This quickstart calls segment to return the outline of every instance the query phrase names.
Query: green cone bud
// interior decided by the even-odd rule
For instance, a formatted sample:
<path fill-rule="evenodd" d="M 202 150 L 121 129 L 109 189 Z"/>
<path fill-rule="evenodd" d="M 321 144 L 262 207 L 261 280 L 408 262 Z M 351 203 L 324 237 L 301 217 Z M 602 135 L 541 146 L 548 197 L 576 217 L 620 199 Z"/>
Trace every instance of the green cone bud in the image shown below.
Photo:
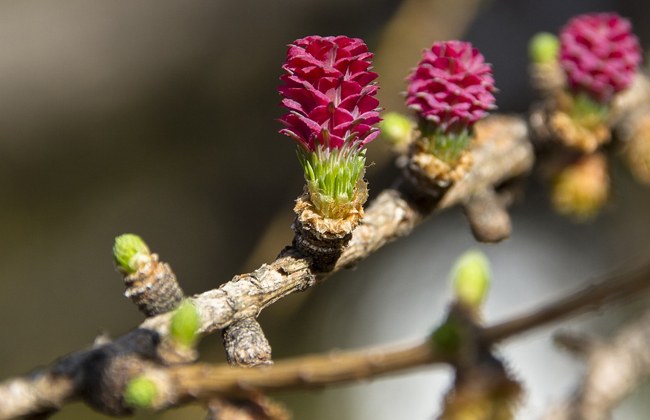
<path fill-rule="evenodd" d="M 546 32 L 540 32 L 531 39 L 529 43 L 529 55 L 531 62 L 539 64 L 550 64 L 556 62 L 558 58 L 558 54 L 560 45 L 557 36 Z"/>
<path fill-rule="evenodd" d="M 118 266 L 128 273 L 135 273 L 141 266 L 150 261 L 151 257 L 151 254 L 149 249 L 143 240 L 139 236 L 132 234 L 124 234 L 115 238 L 115 242 L 113 248 L 113 255 Z"/>
<path fill-rule="evenodd" d="M 194 345 L 198 337 L 198 331 L 200 327 L 200 316 L 198 310 L 190 300 L 186 299 L 174 312 L 171 321 L 171 337 L 178 343 L 186 347 L 190 347 Z"/>
<path fill-rule="evenodd" d="M 124 399 L 130 406 L 141 409 L 151 408 L 155 397 L 157 396 L 158 392 L 156 384 L 151 380 L 141 376 L 133 379 L 126 386 L 124 393 Z"/>
<path fill-rule="evenodd" d="M 473 308 L 479 308 L 485 299 L 489 290 L 491 280 L 490 265 L 488 260 L 482 252 L 478 251 L 468 251 L 458 258 L 452 270 L 454 289 L 457 301 Z"/>
<path fill-rule="evenodd" d="M 379 124 L 381 135 L 392 144 L 397 145 L 405 143 L 408 141 L 414 125 L 406 116 L 395 112 L 390 112 L 383 115 L 383 120 Z"/>

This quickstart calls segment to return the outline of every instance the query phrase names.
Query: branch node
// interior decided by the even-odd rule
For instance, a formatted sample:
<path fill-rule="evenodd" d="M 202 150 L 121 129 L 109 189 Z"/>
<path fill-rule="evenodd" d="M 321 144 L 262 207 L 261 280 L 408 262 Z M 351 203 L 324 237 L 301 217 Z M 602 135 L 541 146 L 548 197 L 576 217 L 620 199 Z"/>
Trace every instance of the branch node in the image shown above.
<path fill-rule="evenodd" d="M 358 209 L 347 217 L 342 219 L 335 219 L 325 218 L 316 212 L 307 193 L 298 198 L 294 210 L 296 214 L 292 227 L 295 232 L 293 245 L 302 255 L 311 258 L 314 269 L 321 272 L 328 272 L 333 270 L 338 260 L 352 237 L 352 233 L 363 216 L 363 209 L 361 203 Z"/>
<path fill-rule="evenodd" d="M 260 324 L 254 318 L 248 318 L 232 324 L 222 332 L 222 336 L 227 358 L 229 364 L 248 368 L 263 365 L 269 365 L 273 364 L 271 357 L 271 347 L 261 328 Z"/>
<path fill-rule="evenodd" d="M 454 384 L 445 397 L 442 412 L 437 420 L 453 420 L 470 418 L 509 419 L 514 418 L 513 412 L 522 394 L 521 385 L 513 379 L 503 362 L 493 354 L 491 344 L 482 340 L 479 333 L 481 329 L 478 319 L 479 315 L 475 310 L 455 301 L 450 310 L 447 319 L 432 337 L 436 346 L 446 352 L 456 372 Z"/>
<path fill-rule="evenodd" d="M 129 380 L 150 365 L 156 356 L 156 350 L 161 340 L 156 333 L 143 329 L 139 329 L 131 332 L 117 340 L 97 348 L 81 352 L 59 362 L 52 369 L 52 374 L 72 377 L 75 387 L 85 402 L 98 411 L 111 415 L 124 415 L 131 414 L 134 410 L 123 400 L 123 391 Z"/>
<path fill-rule="evenodd" d="M 160 262 L 157 254 L 151 254 L 151 261 L 140 268 L 137 272 L 125 276 L 124 280 L 126 288 L 125 296 L 131 299 L 146 316 L 150 317 L 171 311 L 180 303 L 184 296 L 182 291 L 170 266 L 166 263 Z"/>
<path fill-rule="evenodd" d="M 560 331 L 554 335 L 553 340 L 557 346 L 580 358 L 587 358 L 594 350 L 598 346 L 599 342 L 596 338 L 589 335 L 572 331 Z"/>
<path fill-rule="evenodd" d="M 93 344 L 92 348 L 97 348 L 102 346 L 111 342 L 111 338 L 107 330 L 103 329 L 102 329 L 95 338 Z"/>
<path fill-rule="evenodd" d="M 510 236 L 512 229 L 510 217 L 504 206 L 493 189 L 489 188 L 475 194 L 463 205 L 464 210 L 472 231 L 475 237 L 479 242 L 494 243 L 500 242 Z"/>

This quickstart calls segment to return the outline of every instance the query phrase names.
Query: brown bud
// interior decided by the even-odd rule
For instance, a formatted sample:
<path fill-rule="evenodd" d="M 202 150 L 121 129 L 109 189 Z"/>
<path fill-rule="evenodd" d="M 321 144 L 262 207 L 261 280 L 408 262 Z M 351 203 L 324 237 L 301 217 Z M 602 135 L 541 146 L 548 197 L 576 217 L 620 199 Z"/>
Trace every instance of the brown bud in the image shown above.
<path fill-rule="evenodd" d="M 555 62 L 539 63 L 532 63 L 529 67 L 529 72 L 532 85 L 539 94 L 543 96 L 551 95 L 555 92 L 563 89 L 566 85 L 566 78 L 565 73 L 558 64 L 559 63 Z"/>
<path fill-rule="evenodd" d="M 552 199 L 555 209 L 562 214 L 568 215 L 579 221 L 585 221 L 595 217 L 607 201 L 609 194 L 609 179 L 607 161 L 603 154 L 599 153 L 584 156 L 561 171 L 554 181 L 552 189 Z"/>
<path fill-rule="evenodd" d="M 250 367 L 273 364 L 271 357 L 271 347 L 261 328 L 260 324 L 254 319 L 249 318 L 234 323 L 224 330 L 222 334 L 225 349 L 228 362 L 232 365 L 243 367 Z"/>
<path fill-rule="evenodd" d="M 467 218 L 475 238 L 480 242 L 489 243 L 496 243 L 508 238 L 510 236 L 512 229 L 510 217 L 505 207 L 501 202 L 493 189 L 487 189 L 473 195 L 463 206 Z"/>

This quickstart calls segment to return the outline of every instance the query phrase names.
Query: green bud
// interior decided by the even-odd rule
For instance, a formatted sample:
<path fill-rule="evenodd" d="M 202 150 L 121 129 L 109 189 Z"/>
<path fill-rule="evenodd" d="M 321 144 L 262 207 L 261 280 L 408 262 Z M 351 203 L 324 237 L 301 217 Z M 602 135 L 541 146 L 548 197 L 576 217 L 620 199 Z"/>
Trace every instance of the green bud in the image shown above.
<path fill-rule="evenodd" d="M 531 39 L 529 43 L 529 55 L 531 62 L 539 64 L 548 64 L 556 62 L 558 58 L 558 54 L 560 46 L 557 36 L 546 32 L 540 32 Z"/>
<path fill-rule="evenodd" d="M 479 251 L 468 251 L 458 258 L 452 270 L 452 274 L 454 285 L 454 289 L 457 301 L 473 308 L 479 308 L 482 303 L 485 299 L 489 290 L 491 278 L 490 267 L 489 261 L 483 253 Z"/>
<path fill-rule="evenodd" d="M 394 112 L 389 112 L 382 116 L 383 120 L 379 124 L 380 131 L 382 136 L 391 143 L 397 145 L 407 142 L 413 129 L 413 123 L 404 115 Z"/>
<path fill-rule="evenodd" d="M 151 408 L 154 400 L 158 393 L 157 386 L 153 381 L 142 376 L 139 376 L 129 381 L 124 392 L 124 399 L 130 406 L 141 409 Z"/>
<path fill-rule="evenodd" d="M 460 346 L 461 336 L 460 326 L 455 321 L 448 320 L 434 331 L 430 337 L 432 344 L 444 354 L 448 356 L 456 353 Z"/>
<path fill-rule="evenodd" d="M 176 342 L 186 347 L 192 347 L 198 338 L 198 331 L 200 327 L 200 316 L 197 309 L 190 299 L 186 299 L 181 303 L 172 316 L 171 323 L 171 336 Z"/>
<path fill-rule="evenodd" d="M 117 264 L 125 271 L 130 274 L 134 273 L 144 264 L 150 261 L 151 257 L 151 254 L 149 249 L 145 243 L 139 236 L 132 234 L 124 234 L 115 238 L 115 242 L 113 248 L 113 255 Z"/>

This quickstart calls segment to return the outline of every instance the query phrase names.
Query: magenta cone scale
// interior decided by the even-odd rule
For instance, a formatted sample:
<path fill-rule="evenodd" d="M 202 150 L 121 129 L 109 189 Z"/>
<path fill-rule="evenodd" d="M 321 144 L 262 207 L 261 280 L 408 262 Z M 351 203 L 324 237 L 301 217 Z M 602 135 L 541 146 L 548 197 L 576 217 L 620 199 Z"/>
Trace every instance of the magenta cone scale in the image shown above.
<path fill-rule="evenodd" d="M 613 95 L 629 86 L 632 82 L 634 75 L 641 60 L 641 52 L 638 40 L 632 33 L 630 22 L 614 13 L 598 13 L 578 16 L 570 20 L 560 33 L 560 48 L 559 63 L 566 73 L 569 86 L 578 93 L 582 92 L 586 93 L 594 100 L 601 103 L 607 103 Z"/>
<path fill-rule="evenodd" d="M 373 82 L 378 75 L 370 71 L 372 54 L 362 40 L 341 36 L 331 37 L 311 36 L 294 41 L 289 47 L 283 68 L 287 73 L 280 78 L 286 84 L 277 88 L 284 98 L 281 104 L 290 110 L 279 120 L 287 127 L 279 131 L 297 141 L 305 149 L 315 151 L 319 143 L 328 148 L 340 148 L 345 144 L 354 144 L 365 145 L 378 135 L 378 129 L 371 126 L 380 121 L 378 101 L 374 96 L 379 87 Z"/>
<path fill-rule="evenodd" d="M 422 59 L 411 75 L 406 80 L 410 82 L 406 96 L 406 102 L 410 109 L 414 110 L 421 119 L 431 122 L 437 130 L 444 132 L 459 132 L 468 130 L 477 121 L 487 115 L 487 111 L 495 109 L 493 92 L 496 91 L 490 65 L 485 63 L 483 55 L 469 43 L 459 41 L 435 42 L 430 49 L 425 49 Z"/>

